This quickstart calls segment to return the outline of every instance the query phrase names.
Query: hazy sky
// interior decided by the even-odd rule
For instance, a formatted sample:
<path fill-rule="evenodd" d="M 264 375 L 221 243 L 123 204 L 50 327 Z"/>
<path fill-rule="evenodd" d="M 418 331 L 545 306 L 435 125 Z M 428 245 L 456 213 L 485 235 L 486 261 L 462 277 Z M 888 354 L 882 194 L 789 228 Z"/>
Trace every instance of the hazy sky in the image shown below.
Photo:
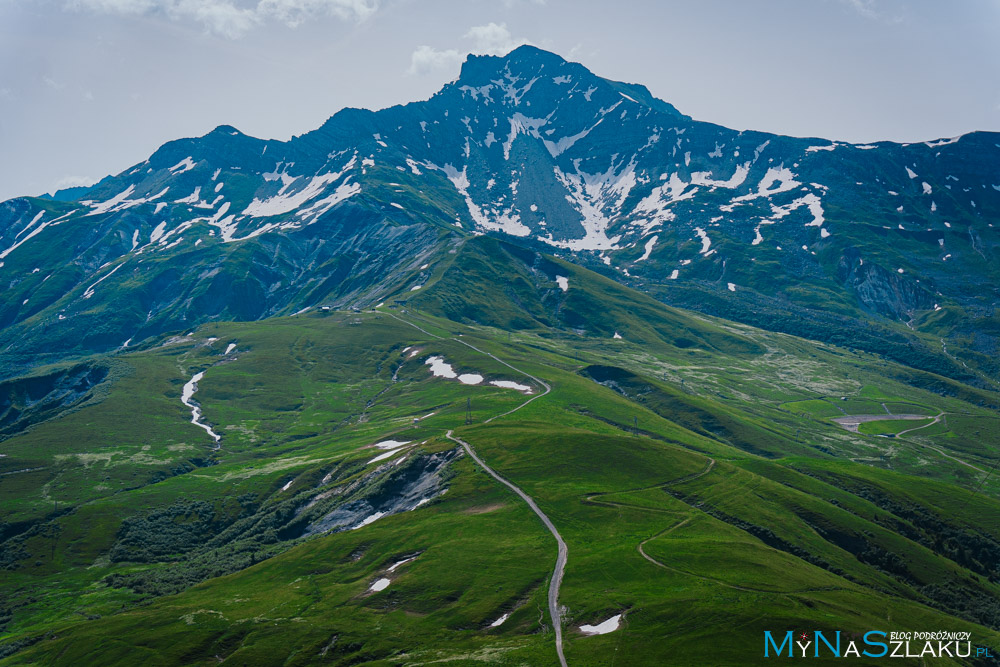
<path fill-rule="evenodd" d="M 0 200 L 93 181 L 142 161 L 166 140 L 203 134 L 220 124 L 230 124 L 253 136 L 282 139 L 314 129 L 342 106 L 377 108 L 427 97 L 456 76 L 465 53 L 502 53 L 525 41 L 578 61 L 603 77 L 646 84 L 654 94 L 694 117 L 728 126 L 859 142 L 926 140 L 979 129 L 1000 130 L 1000 0 L 634 0 L 41 0 L 0 0 Z"/>

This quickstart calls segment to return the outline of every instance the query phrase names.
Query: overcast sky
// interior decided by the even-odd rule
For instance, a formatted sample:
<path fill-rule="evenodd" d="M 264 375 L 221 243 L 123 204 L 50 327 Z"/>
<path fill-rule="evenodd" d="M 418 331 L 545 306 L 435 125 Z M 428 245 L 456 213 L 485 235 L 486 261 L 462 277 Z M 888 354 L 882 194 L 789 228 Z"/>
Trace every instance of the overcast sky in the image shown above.
<path fill-rule="evenodd" d="M 500 54 L 526 41 L 558 53 L 607 78 L 641 83 L 692 117 L 728 126 L 859 142 L 927 140 L 977 130 L 1000 130 L 1000 0 L 617 0 L 610 2 L 583 0 L 0 0 L 0 200 L 91 182 L 141 161 L 168 139 L 205 134 L 218 124 L 230 124 L 257 137 L 282 139 L 314 129 L 342 106 L 377 108 L 425 98 L 456 76 L 468 52 Z"/>

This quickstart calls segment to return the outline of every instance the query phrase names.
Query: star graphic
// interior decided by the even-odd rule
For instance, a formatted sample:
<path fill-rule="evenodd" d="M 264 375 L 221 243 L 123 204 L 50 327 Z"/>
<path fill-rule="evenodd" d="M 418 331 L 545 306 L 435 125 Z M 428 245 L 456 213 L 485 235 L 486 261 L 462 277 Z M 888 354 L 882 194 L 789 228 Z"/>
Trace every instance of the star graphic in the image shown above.
<path fill-rule="evenodd" d="M 808 634 L 805 632 L 804 632 L 800 635 L 800 639 L 804 640 L 808 639 Z"/>

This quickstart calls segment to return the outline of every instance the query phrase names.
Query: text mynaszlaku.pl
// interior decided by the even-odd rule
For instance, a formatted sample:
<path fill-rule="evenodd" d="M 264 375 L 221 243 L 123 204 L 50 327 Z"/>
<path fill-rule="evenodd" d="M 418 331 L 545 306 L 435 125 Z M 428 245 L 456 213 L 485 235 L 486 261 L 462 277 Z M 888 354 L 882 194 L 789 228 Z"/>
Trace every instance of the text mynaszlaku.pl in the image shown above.
<path fill-rule="evenodd" d="M 780 643 L 772 631 L 764 631 L 764 657 L 796 657 L 891 658 L 992 657 L 996 654 L 989 647 L 973 646 L 970 632 L 889 632 L 874 630 L 861 634 L 836 631 L 831 637 L 829 632 L 817 631 L 808 632 L 788 630 L 782 634 L 777 632 Z"/>

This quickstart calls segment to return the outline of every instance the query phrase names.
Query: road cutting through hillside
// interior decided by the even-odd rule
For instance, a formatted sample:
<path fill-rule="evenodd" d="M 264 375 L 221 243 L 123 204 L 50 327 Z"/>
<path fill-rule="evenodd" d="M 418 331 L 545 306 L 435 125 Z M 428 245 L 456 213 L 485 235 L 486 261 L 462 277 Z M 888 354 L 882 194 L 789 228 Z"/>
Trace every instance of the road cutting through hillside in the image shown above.
<path fill-rule="evenodd" d="M 447 438 L 461 445 L 470 456 L 492 477 L 509 488 L 525 501 L 555 538 L 558 546 L 558 551 L 556 565 L 551 578 L 548 594 L 548 603 L 550 615 L 556 635 L 556 648 L 560 663 L 563 667 L 567 665 L 563 652 L 562 639 L 561 614 L 558 603 L 558 596 L 568 556 L 568 548 L 562 537 L 546 514 L 542 511 L 531 497 L 518 487 L 504 478 L 483 462 L 472 447 L 466 442 L 453 436 L 453 431 L 449 430 L 446 434 Z"/>
<path fill-rule="evenodd" d="M 557 543 L 557 560 L 550 582 L 548 594 L 548 604 L 550 617 L 555 633 L 556 650 L 561 667 L 567 667 L 563 649 L 561 613 L 558 602 L 558 597 L 568 557 L 568 547 L 560 534 L 552 522 L 531 497 L 518 487 L 500 475 L 483 461 L 469 443 L 454 436 L 452 430 L 448 430 L 446 434 L 447 438 L 457 443 L 492 477 L 509 488 L 529 506 L 555 538 Z M 460 343 L 535 381 L 545 388 L 544 392 L 530 398 L 511 410 L 487 419 L 484 423 L 488 423 L 517 411 L 551 392 L 551 387 L 548 383 L 517 368 L 493 355 L 453 336 L 450 340 Z M 416 329 L 429 336 L 439 340 L 445 339 L 391 313 L 386 313 L 395 319 Z"/>

